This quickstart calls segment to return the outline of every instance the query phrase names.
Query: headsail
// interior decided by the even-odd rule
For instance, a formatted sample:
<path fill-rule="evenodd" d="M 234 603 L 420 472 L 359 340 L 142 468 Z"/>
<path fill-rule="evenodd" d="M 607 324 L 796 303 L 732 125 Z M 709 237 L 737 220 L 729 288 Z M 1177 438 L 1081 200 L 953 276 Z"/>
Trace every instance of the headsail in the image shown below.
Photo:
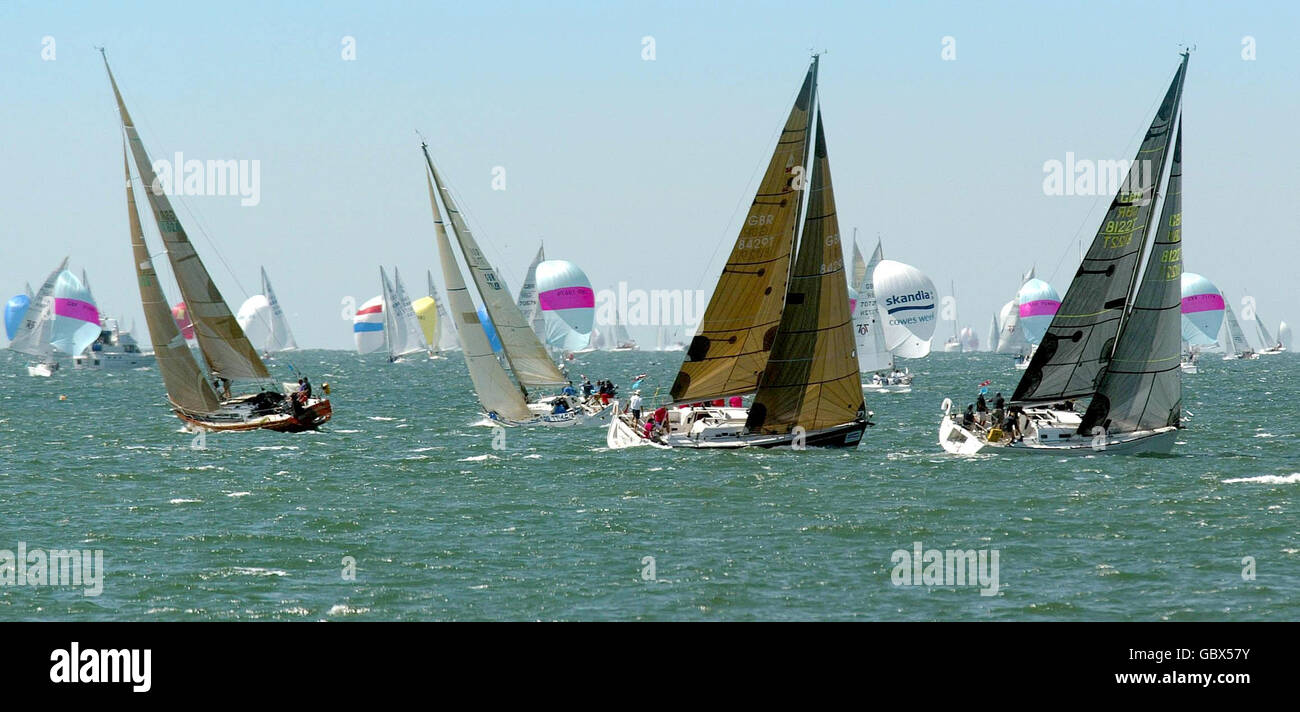
<path fill-rule="evenodd" d="M 1225 350 L 1231 354 L 1239 354 L 1253 350 L 1247 340 L 1230 303 L 1225 302 L 1225 326 L 1227 338 L 1225 340 Z"/>
<path fill-rule="evenodd" d="M 859 359 L 860 371 L 866 373 L 888 370 L 894 367 L 893 355 L 885 345 L 884 331 L 872 276 L 875 269 L 883 259 L 882 245 L 879 240 L 870 260 L 864 267 L 864 275 L 858 287 L 858 299 L 854 316 L 854 325 Z M 858 249 L 855 243 L 855 254 Z"/>
<path fill-rule="evenodd" d="M 513 420 L 528 420 L 531 415 L 520 391 L 514 387 L 488 342 L 451 247 L 438 205 L 432 181 L 429 181 L 429 193 L 436 229 L 436 239 L 443 271 L 449 308 L 456 326 L 464 358 L 479 401 L 486 411 Z"/>
<path fill-rule="evenodd" d="M 566 384 L 567 380 L 551 360 L 547 352 L 478 245 L 439 174 L 426 154 L 433 179 L 442 198 L 463 254 L 486 310 L 495 328 L 512 371 L 522 387 Z"/>
<path fill-rule="evenodd" d="M 1013 396 L 1013 402 L 1026 403 L 1053 401 L 1088 396 L 1095 391 L 1106 363 L 1110 358 L 1135 285 L 1157 199 L 1158 187 L 1172 143 L 1173 128 L 1180 104 L 1187 65 L 1185 55 L 1130 168 L 1125 184 L 1115 196 L 1047 332 L 1032 359 Z"/>
<path fill-rule="evenodd" d="M 1078 432 L 1089 436 L 1098 425 L 1110 434 L 1123 433 L 1179 425 L 1181 417 L 1181 282 L 1182 278 L 1181 125 L 1176 136 L 1170 173 L 1160 219 L 1138 290 L 1098 389 L 1082 419 Z"/>
<path fill-rule="evenodd" d="M 40 289 L 30 300 L 24 316 L 9 345 L 9 349 L 42 359 L 53 359 L 53 349 L 50 343 L 55 300 L 54 291 L 58 277 L 66 268 L 69 259 L 65 257 L 57 268 L 51 272 Z"/>
<path fill-rule="evenodd" d="M 220 407 L 219 400 L 212 386 L 206 378 L 175 321 L 162 289 L 145 241 L 131 180 L 129 164 L 124 146 L 124 166 L 130 238 L 142 306 L 155 356 L 169 399 L 173 404 L 188 411 L 205 413 L 216 412 Z"/>
<path fill-rule="evenodd" d="M 164 191 L 150 189 L 144 190 L 166 249 L 167 255 L 194 327 L 195 335 L 204 358 L 213 373 L 227 379 L 269 379 L 267 369 L 246 337 L 188 238 Z M 157 179 L 150 160 L 126 108 L 105 57 L 105 62 L 131 152 L 143 185 L 154 186 Z"/>
<path fill-rule="evenodd" d="M 810 432 L 843 424 L 865 416 L 842 247 L 822 123 L 818 115 L 807 212 L 779 326 L 746 423 L 747 430 L 754 433 L 785 434 L 797 426 Z"/>
<path fill-rule="evenodd" d="M 801 204 L 810 137 L 809 124 L 814 100 L 818 62 L 814 59 L 789 115 L 762 180 L 704 314 L 670 391 L 673 402 L 688 402 L 756 391 L 759 376 L 763 374 L 781 317 Z"/>

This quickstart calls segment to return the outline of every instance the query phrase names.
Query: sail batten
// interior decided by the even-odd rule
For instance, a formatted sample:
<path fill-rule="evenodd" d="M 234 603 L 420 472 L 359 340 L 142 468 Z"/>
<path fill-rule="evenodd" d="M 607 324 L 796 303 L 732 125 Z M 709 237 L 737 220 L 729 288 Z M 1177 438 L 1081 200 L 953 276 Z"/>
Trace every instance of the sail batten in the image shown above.
<path fill-rule="evenodd" d="M 175 277 L 188 310 L 203 357 L 214 374 L 227 379 L 268 379 L 270 374 L 244 333 L 188 238 L 166 194 L 162 190 L 150 189 L 158 182 L 152 163 L 127 110 L 106 58 L 105 65 L 119 110 L 122 126 L 148 201 Z"/>
<path fill-rule="evenodd" d="M 1148 241 L 1151 220 L 1158 198 L 1158 189 L 1173 142 L 1173 128 L 1179 112 L 1187 65 L 1185 55 L 1138 150 L 1123 186 L 1118 190 L 1056 313 L 1013 396 L 1012 403 L 1030 404 L 1091 396 L 1099 386 L 1107 362 L 1112 356 L 1137 284 L 1139 269 Z"/>

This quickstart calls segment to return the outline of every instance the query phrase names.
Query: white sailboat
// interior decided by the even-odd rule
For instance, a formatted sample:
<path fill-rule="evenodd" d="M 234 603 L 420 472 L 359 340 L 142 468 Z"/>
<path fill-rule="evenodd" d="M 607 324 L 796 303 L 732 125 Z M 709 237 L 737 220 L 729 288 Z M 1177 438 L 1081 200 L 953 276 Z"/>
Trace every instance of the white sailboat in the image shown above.
<path fill-rule="evenodd" d="M 296 350 L 297 345 L 289 326 L 285 315 L 271 286 L 264 266 L 260 271 L 261 293 L 249 297 L 241 306 L 237 313 L 237 321 L 251 343 L 267 358 L 273 354 Z"/>
<path fill-rule="evenodd" d="M 863 261 L 858 244 L 854 243 L 854 275 L 861 275 L 855 289 L 858 295 L 854 310 L 853 321 L 860 373 L 869 375 L 861 388 L 878 393 L 907 393 L 911 391 L 913 377 L 909 369 L 899 369 L 895 364 L 894 353 L 886 346 L 884 320 L 877 299 L 873 276 L 883 259 L 882 243 L 878 240 L 870 261 Z"/>
<path fill-rule="evenodd" d="M 1237 360 L 1257 360 L 1259 356 L 1250 345 L 1241 327 L 1231 304 L 1225 301 L 1224 312 L 1223 340 L 1222 344 L 1225 355 L 1222 359 L 1226 361 Z"/>
<path fill-rule="evenodd" d="M 411 302 L 401 281 L 399 272 L 394 267 L 394 281 L 390 282 L 384 269 L 380 266 L 380 271 L 384 300 L 384 331 L 387 341 L 387 347 L 390 363 L 415 354 L 427 354 L 428 347 Z"/>
<path fill-rule="evenodd" d="M 1265 322 L 1256 309 L 1254 316 L 1261 347 L 1259 353 L 1262 355 L 1275 355 L 1283 352 L 1286 350 L 1280 340 L 1275 340 L 1266 327 Z"/>
<path fill-rule="evenodd" d="M 1188 55 L 1184 52 L 1179 68 L 1142 143 L 1126 184 L 1116 195 L 1053 320 L 1011 399 L 1011 416 L 1002 422 L 979 423 L 974 413 L 958 416 L 947 399 L 939 429 L 939 444 L 949 453 L 968 455 L 985 450 L 1069 454 L 1169 452 L 1178 433 L 1182 417 L 1180 353 L 1181 332 L 1182 176 L 1181 125 L 1176 133 Z M 1166 163 L 1171 164 L 1159 221 L 1153 220 Z M 1073 402 L 1090 397 L 1084 413 L 1075 412 Z M 1138 174 L 1149 160 L 1152 169 L 1145 181 Z M 1144 270 L 1140 269 L 1150 241 L 1151 245 Z M 1157 225 L 1153 241 L 1149 240 L 1153 222 Z"/>
<path fill-rule="evenodd" d="M 813 122 L 818 61 L 815 56 L 746 218 L 670 392 L 672 401 L 660 411 L 665 417 L 657 433 L 628 413 L 611 420 L 606 445 L 615 449 L 645 445 L 701 449 L 730 449 L 750 447 L 856 447 L 868 423 L 861 392 L 844 261 L 821 116 Z M 750 407 L 706 405 L 751 394 Z M 796 181 L 799 170 L 812 162 L 807 181 Z"/>
<path fill-rule="evenodd" d="M 199 365 L 169 310 L 147 246 L 135 200 L 126 146 L 124 149 L 124 170 L 130 234 L 137 281 L 155 355 L 173 412 L 191 428 L 218 431 L 240 431 L 264 429 L 286 432 L 314 430 L 333 416 L 329 399 L 295 394 L 287 398 L 277 390 L 263 389 L 238 396 L 231 392 L 236 381 L 251 381 L 266 386 L 271 380 L 267 369 L 239 325 L 186 234 L 165 192 L 146 188 L 144 192 L 193 325 L 199 348 L 208 369 L 207 374 Z M 143 186 L 156 186 L 153 166 L 128 113 L 105 56 L 105 65 L 115 97 L 125 137 Z"/>
<path fill-rule="evenodd" d="M 12 338 L 8 348 L 31 357 L 26 369 L 29 376 L 38 377 L 49 377 L 60 368 L 51 343 L 55 302 L 54 292 L 56 283 L 59 277 L 66 269 L 68 258 L 65 257 L 58 267 L 51 272 L 40 288 L 30 299 L 21 322 Z"/>
<path fill-rule="evenodd" d="M 533 425 L 556 426 L 571 425 L 586 419 L 574 396 L 562 395 L 533 399 L 528 389 L 569 385 L 568 381 L 551 360 L 532 328 L 484 255 L 430 157 L 426 143 L 420 147 L 426 160 L 428 186 L 439 252 L 450 309 L 471 380 L 482 409 L 492 421 L 505 426 Z M 492 349 L 453 251 L 439 205 L 439 197 L 446 208 L 454 234 L 488 316 L 491 320 L 501 344 L 504 357 L 514 376 L 514 383 Z"/>

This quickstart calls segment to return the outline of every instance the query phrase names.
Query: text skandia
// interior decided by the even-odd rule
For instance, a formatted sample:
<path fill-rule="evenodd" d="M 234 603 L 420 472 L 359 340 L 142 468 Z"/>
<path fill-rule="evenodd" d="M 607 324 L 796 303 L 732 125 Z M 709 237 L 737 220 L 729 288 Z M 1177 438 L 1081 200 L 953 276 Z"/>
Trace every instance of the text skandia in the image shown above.
<path fill-rule="evenodd" d="M 155 195 L 212 196 L 239 195 L 241 206 L 257 206 L 260 202 L 260 160 L 184 160 L 182 152 L 175 152 L 173 161 L 160 159 L 153 162 L 152 167 L 155 177 L 150 186 Z"/>
<path fill-rule="evenodd" d="M 28 549 L 25 542 L 19 541 L 16 553 L 7 549 L 0 549 L 0 586 L 82 586 L 85 596 L 99 596 L 103 589 L 103 550 L 60 550 Z"/>
<path fill-rule="evenodd" d="M 72 642 L 69 649 L 55 649 L 49 657 L 53 664 L 50 670 L 50 680 L 55 683 L 130 683 L 134 692 L 148 692 L 151 688 L 151 649 L 91 649 L 81 650 L 79 642 Z"/>
<path fill-rule="evenodd" d="M 891 574 L 891 580 L 895 586 L 981 586 L 980 596 L 995 596 L 999 589 L 999 550 L 952 550 L 924 549 L 921 541 L 915 541 L 911 552 L 904 549 L 895 550 L 891 556 L 891 561 L 895 566 Z"/>
<path fill-rule="evenodd" d="M 891 295 L 885 302 L 886 308 L 902 305 L 911 304 L 922 302 L 933 302 L 934 296 L 929 292 L 923 289 L 911 294 Z M 933 303 L 919 308 L 933 308 Z"/>

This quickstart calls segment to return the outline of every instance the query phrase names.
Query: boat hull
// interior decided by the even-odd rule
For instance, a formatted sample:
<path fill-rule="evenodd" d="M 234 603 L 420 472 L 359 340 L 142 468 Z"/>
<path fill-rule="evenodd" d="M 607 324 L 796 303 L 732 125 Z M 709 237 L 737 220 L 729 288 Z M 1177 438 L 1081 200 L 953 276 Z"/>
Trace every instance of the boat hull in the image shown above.
<path fill-rule="evenodd" d="M 291 411 L 255 414 L 239 407 L 227 407 L 217 413 L 194 413 L 172 405 L 173 409 L 179 418 L 193 428 L 218 432 L 235 432 L 264 429 L 279 432 L 302 432 L 316 429 L 332 418 L 332 407 L 328 399 L 312 399 L 297 415 Z"/>
<path fill-rule="evenodd" d="M 941 421 L 939 431 L 939 444 L 947 453 L 965 456 L 992 453 L 1005 453 L 1009 454 L 1030 453 L 1061 455 L 1136 454 L 1152 453 L 1165 454 L 1171 452 L 1179 428 L 1173 427 L 1108 436 L 1103 440 L 1082 436 L 1056 442 L 1040 441 L 1032 434 L 1026 435 L 1024 439 L 1013 443 L 1002 442 L 990 443 L 979 434 L 963 427 L 951 417 L 945 415 Z"/>
<path fill-rule="evenodd" d="M 692 427 L 689 432 L 670 434 L 659 439 L 647 439 L 629 420 L 629 415 L 620 415 L 612 418 L 607 431 L 607 446 L 612 449 L 646 446 L 662 449 L 697 449 L 789 448 L 800 449 L 809 447 L 826 448 L 856 448 L 868 424 L 865 419 L 814 431 L 776 434 L 749 433 L 744 430 L 744 418 L 736 416 L 740 409 L 714 409 L 727 417 L 712 420 L 700 427 Z"/>

